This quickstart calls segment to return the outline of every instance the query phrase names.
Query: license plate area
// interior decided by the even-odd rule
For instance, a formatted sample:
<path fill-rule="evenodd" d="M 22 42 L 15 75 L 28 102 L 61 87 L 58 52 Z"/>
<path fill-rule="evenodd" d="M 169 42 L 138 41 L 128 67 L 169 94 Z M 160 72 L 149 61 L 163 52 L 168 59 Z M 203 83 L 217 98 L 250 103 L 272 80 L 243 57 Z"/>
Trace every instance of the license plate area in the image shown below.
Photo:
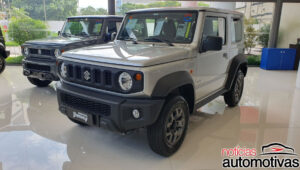
<path fill-rule="evenodd" d="M 89 125 L 93 125 L 93 116 L 91 114 L 76 110 L 71 109 L 70 111 L 69 109 L 68 115 L 70 118 L 78 121 Z"/>

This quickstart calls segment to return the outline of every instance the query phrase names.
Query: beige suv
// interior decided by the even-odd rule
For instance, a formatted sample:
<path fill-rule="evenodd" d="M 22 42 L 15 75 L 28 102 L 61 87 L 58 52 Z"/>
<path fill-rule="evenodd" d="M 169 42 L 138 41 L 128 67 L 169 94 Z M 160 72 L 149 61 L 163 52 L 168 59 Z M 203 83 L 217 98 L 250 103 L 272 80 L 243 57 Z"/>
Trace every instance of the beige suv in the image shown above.
<path fill-rule="evenodd" d="M 81 125 L 104 127 L 123 133 L 141 128 L 147 128 L 149 145 L 154 152 L 164 156 L 169 156 L 176 152 L 183 142 L 188 129 L 189 117 L 195 110 L 219 96 L 223 95 L 228 106 L 232 107 L 238 104 L 242 95 L 244 81 L 247 71 L 247 62 L 243 54 L 244 47 L 243 42 L 243 15 L 239 13 L 207 8 L 162 8 L 158 9 L 147 9 L 132 11 L 127 14 L 117 35 L 114 42 L 102 45 L 98 45 L 66 52 L 58 60 L 58 71 L 61 81 L 57 85 L 59 108 L 70 120 Z"/>

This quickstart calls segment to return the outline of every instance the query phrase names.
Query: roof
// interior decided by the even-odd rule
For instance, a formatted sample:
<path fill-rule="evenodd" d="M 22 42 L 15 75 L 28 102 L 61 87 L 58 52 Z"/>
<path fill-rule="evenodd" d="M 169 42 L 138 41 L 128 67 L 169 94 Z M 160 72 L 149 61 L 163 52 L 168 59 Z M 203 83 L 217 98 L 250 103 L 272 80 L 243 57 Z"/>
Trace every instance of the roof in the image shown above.
<path fill-rule="evenodd" d="M 152 12 L 159 11 L 157 12 L 168 11 L 202 11 L 213 12 L 229 14 L 241 15 L 242 16 L 243 14 L 239 12 L 233 11 L 222 9 L 211 8 L 205 7 L 192 7 L 188 8 L 178 7 L 169 7 L 167 8 L 155 8 L 141 9 L 129 11 L 128 14 L 132 13 L 147 12 Z"/>
<path fill-rule="evenodd" d="M 74 16 L 66 18 L 68 19 L 83 18 L 94 18 L 109 19 L 115 19 L 113 18 L 118 19 L 123 19 L 123 16 L 109 15 L 84 15 L 82 16 Z"/>

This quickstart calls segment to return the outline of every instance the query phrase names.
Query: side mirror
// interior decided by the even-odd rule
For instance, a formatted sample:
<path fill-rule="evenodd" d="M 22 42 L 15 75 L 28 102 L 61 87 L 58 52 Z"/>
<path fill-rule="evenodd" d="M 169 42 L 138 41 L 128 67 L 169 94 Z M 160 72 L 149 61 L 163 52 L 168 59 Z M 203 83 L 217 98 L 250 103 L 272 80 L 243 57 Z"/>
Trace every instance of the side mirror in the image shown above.
<path fill-rule="evenodd" d="M 61 31 L 58 31 L 58 36 L 62 35 L 61 34 Z"/>
<path fill-rule="evenodd" d="M 223 43 L 223 39 L 220 37 L 212 36 L 208 36 L 203 40 L 202 45 L 202 47 L 200 52 L 213 51 L 220 51 L 222 48 Z"/>
<path fill-rule="evenodd" d="M 114 40 L 116 37 L 117 33 L 115 32 L 114 31 L 111 35 L 111 41 L 115 41 Z"/>

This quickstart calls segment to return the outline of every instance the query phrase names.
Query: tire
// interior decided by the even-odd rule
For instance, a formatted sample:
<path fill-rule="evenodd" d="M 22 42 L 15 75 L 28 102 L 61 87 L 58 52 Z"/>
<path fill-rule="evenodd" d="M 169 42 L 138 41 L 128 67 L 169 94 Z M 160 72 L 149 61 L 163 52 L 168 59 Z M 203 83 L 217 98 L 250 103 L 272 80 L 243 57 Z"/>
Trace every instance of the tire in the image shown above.
<path fill-rule="evenodd" d="M 182 96 L 176 96 L 169 99 L 166 103 L 157 121 L 152 125 L 147 128 L 147 132 L 148 142 L 151 149 L 156 153 L 163 156 L 167 157 L 173 154 L 179 149 L 183 142 L 188 128 L 189 114 L 189 109 L 188 105 L 186 101 Z M 175 139 L 175 134 L 176 132 L 178 135 Z M 177 120 L 176 124 L 173 123 Z M 177 116 L 177 119 L 173 118 Z M 181 121 L 179 125 L 179 121 Z"/>
<path fill-rule="evenodd" d="M 5 57 L 0 56 L 0 74 L 5 70 L 6 62 L 4 58 Z"/>
<path fill-rule="evenodd" d="M 242 96 L 244 85 L 244 75 L 242 71 L 240 70 L 239 69 L 235 78 L 232 86 L 230 90 L 224 94 L 224 98 L 225 102 L 229 107 L 233 107 L 237 106 Z"/>
<path fill-rule="evenodd" d="M 72 119 L 68 117 L 72 122 L 77 124 L 81 126 L 88 126 L 88 125 L 76 120 Z"/>
<path fill-rule="evenodd" d="M 47 80 L 40 80 L 36 78 L 27 77 L 30 83 L 32 83 L 32 84 L 37 86 L 38 87 L 46 87 L 53 81 Z"/>

